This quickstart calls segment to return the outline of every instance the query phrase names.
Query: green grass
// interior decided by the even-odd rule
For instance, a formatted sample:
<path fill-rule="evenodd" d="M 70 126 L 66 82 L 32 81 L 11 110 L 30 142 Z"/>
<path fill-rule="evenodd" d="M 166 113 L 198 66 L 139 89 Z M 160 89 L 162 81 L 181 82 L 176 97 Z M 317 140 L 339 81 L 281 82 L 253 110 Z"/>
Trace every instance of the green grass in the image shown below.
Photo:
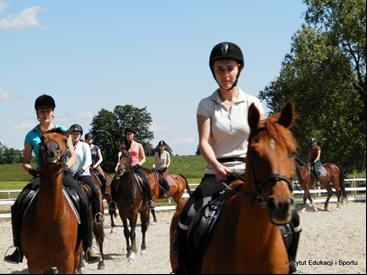
<path fill-rule="evenodd" d="M 202 156 L 171 156 L 171 165 L 169 169 L 169 173 L 180 173 L 184 175 L 188 180 L 189 184 L 195 184 L 199 183 L 202 176 L 204 172 L 206 164 Z M 0 166 L 0 189 L 21 189 L 30 181 L 32 177 L 24 170 L 22 164 L 4 164 Z M 147 160 L 143 167 L 152 168 L 153 157 L 147 157 Z M 115 173 L 109 173 L 110 177 L 113 178 Z"/>

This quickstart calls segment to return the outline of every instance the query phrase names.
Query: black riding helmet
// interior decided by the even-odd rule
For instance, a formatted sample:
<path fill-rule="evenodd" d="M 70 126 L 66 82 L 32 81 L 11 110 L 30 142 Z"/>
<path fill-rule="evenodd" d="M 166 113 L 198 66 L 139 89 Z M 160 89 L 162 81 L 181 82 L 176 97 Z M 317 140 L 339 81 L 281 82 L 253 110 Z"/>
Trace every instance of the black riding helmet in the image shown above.
<path fill-rule="evenodd" d="M 38 110 L 40 108 L 46 108 L 48 107 L 52 109 L 52 110 L 56 107 L 54 99 L 50 96 L 45 94 L 43 94 L 36 99 L 35 104 L 35 109 Z"/>
<path fill-rule="evenodd" d="M 216 60 L 225 59 L 232 59 L 238 62 L 241 66 L 235 82 L 231 89 L 237 84 L 237 81 L 242 70 L 244 66 L 244 60 L 242 52 L 240 48 L 235 44 L 231 42 L 222 42 L 214 46 L 211 52 L 209 60 L 209 65 L 213 75 L 214 79 L 216 80 L 216 79 L 213 68 L 213 64 Z"/>
<path fill-rule="evenodd" d="M 127 132 L 132 132 L 130 133 L 136 134 L 136 131 L 130 127 L 126 127 L 124 131 L 125 136 Z"/>
<path fill-rule="evenodd" d="M 83 130 L 82 127 L 78 124 L 74 124 L 71 126 L 72 132 L 80 132 L 81 136 L 83 134 Z"/>
<path fill-rule="evenodd" d="M 84 139 L 85 137 L 85 140 L 93 139 L 93 137 L 92 133 L 86 133 Z"/>
<path fill-rule="evenodd" d="M 160 140 L 158 143 L 158 146 L 162 146 L 160 145 L 166 146 L 166 144 L 164 140 Z"/>

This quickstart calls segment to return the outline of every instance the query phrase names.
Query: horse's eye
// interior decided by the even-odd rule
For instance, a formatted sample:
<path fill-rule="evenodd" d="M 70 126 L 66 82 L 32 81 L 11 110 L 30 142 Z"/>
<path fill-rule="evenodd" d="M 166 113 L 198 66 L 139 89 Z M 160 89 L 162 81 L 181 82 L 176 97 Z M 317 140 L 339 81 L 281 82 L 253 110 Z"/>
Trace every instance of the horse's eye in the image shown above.
<path fill-rule="evenodd" d="M 296 153 L 297 152 L 293 151 L 291 152 L 290 153 L 290 158 L 294 159 L 296 155 Z"/>

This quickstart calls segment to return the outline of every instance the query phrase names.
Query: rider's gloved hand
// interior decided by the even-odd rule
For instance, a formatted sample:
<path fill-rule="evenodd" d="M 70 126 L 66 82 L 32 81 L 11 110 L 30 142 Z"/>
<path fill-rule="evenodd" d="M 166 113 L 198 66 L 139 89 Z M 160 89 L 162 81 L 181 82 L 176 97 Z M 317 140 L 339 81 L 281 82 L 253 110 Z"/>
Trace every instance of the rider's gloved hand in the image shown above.
<path fill-rule="evenodd" d="M 75 179 L 78 180 L 81 178 L 84 171 L 85 170 L 80 170 L 76 172 L 74 176 Z"/>
<path fill-rule="evenodd" d="M 39 169 L 32 168 L 28 170 L 29 174 L 33 176 L 34 177 L 38 177 L 39 175 Z"/>

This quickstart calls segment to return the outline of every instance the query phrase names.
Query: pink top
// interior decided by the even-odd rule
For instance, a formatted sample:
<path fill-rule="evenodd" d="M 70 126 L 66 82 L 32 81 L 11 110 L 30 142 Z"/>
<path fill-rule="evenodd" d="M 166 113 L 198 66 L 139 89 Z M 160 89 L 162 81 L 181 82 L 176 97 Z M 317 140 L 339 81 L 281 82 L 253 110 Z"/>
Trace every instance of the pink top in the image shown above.
<path fill-rule="evenodd" d="M 129 152 L 128 150 L 131 160 L 131 165 L 134 166 L 138 164 L 139 164 L 139 153 L 142 147 L 142 145 L 140 143 L 133 141 L 129 150 Z"/>

